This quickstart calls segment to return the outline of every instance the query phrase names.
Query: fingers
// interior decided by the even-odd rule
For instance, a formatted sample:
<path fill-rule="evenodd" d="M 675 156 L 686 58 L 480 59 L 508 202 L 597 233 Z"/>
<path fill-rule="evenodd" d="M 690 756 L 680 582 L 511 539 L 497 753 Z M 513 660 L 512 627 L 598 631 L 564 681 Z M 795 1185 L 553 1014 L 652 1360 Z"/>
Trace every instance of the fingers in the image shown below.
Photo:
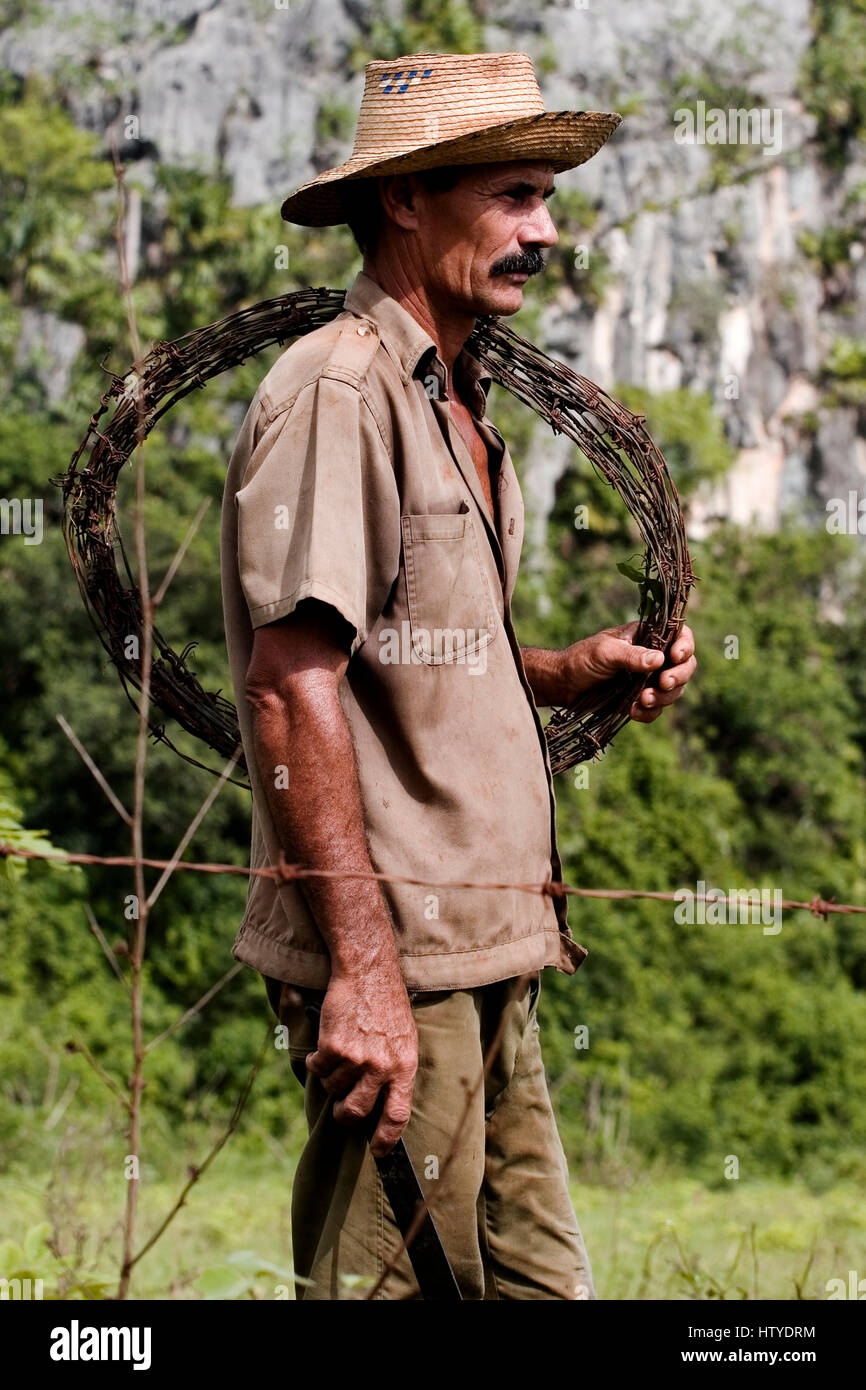
<path fill-rule="evenodd" d="M 664 663 L 664 654 L 658 650 L 634 645 L 625 637 L 614 637 L 606 634 L 604 647 L 601 652 L 602 662 L 611 671 L 622 669 L 642 672 L 659 669 Z"/>
<path fill-rule="evenodd" d="M 663 692 L 649 687 L 642 690 L 631 707 L 641 713 L 656 716 L 667 706 L 671 704 L 681 697 L 684 692 L 684 685 L 677 685 L 673 689 Z"/>
<path fill-rule="evenodd" d="M 667 658 L 654 649 L 632 646 L 631 651 L 641 659 L 630 664 L 638 670 L 642 665 L 650 669 L 659 669 L 667 659 L 675 664 L 665 668 L 659 678 L 658 686 L 663 690 L 671 690 L 686 683 L 694 673 L 697 663 L 694 653 L 695 649 L 694 636 L 691 629 L 684 626 L 679 636 L 672 645 Z"/>
<path fill-rule="evenodd" d="M 338 1097 L 346 1095 L 358 1081 L 361 1069 L 355 1063 L 345 1062 L 326 1075 L 320 1078 L 322 1087 L 328 1095 Z"/>
<path fill-rule="evenodd" d="M 633 722 L 643 723 L 648 724 L 654 722 L 663 712 L 664 707 L 652 708 L 648 708 L 635 701 L 631 707 L 629 716 Z"/>
<path fill-rule="evenodd" d="M 375 1157 L 382 1157 L 391 1150 L 401 1135 L 411 1115 L 411 1106 L 414 1078 L 403 1082 L 394 1082 L 389 1086 L 383 1111 L 371 1141 L 371 1148 Z"/>
<path fill-rule="evenodd" d="M 632 622 L 608 629 L 592 640 L 593 666 L 597 680 L 623 670 L 639 673 L 659 672 L 656 686 L 645 688 L 634 700 L 629 712 L 632 719 L 638 722 L 651 723 L 658 717 L 665 707 L 681 697 L 685 686 L 696 670 L 695 644 L 693 631 L 684 623 L 667 656 L 656 649 L 635 645 L 633 639 L 639 624 Z M 666 660 L 672 662 L 670 666 L 665 665 Z"/>
<path fill-rule="evenodd" d="M 383 1086 L 382 1073 L 369 1073 L 362 1077 L 345 1098 L 336 1102 L 333 1108 L 334 1119 L 339 1123 L 350 1125 L 368 1117 L 375 1108 L 380 1092 L 384 1091 L 385 1099 L 381 1114 L 369 1142 L 374 1157 L 382 1157 L 391 1151 L 401 1136 L 411 1116 L 411 1102 L 415 1076 Z"/>
<path fill-rule="evenodd" d="M 331 1096 L 346 1096 L 365 1074 L 363 1064 L 353 1061 L 330 1049 L 321 1048 L 307 1056 L 306 1063 L 307 1069 L 319 1078 L 322 1088 Z"/>
<path fill-rule="evenodd" d="M 691 656 L 686 662 L 677 667 L 666 669 L 659 678 L 660 689 L 646 687 L 633 702 L 630 712 L 630 717 L 637 722 L 649 723 L 654 721 L 664 709 L 682 696 L 688 681 L 694 673 L 697 665 L 696 657 Z"/>
<path fill-rule="evenodd" d="M 694 634 L 690 628 L 684 624 L 679 635 L 670 648 L 670 659 L 676 663 L 684 662 L 694 654 L 695 648 Z"/>
<path fill-rule="evenodd" d="M 329 1076 L 338 1066 L 342 1065 L 344 1059 L 336 1052 L 327 1047 L 321 1047 L 308 1054 L 305 1059 L 306 1068 L 317 1076 L 323 1079 Z"/>
<path fill-rule="evenodd" d="M 336 1101 L 333 1108 L 334 1119 L 340 1124 L 353 1124 L 369 1115 L 375 1106 L 384 1078 L 382 1073 L 371 1070 L 365 1072 L 343 1098 Z"/>
<path fill-rule="evenodd" d="M 659 677 L 659 686 L 662 691 L 672 690 L 676 687 L 683 687 L 695 672 L 697 665 L 697 658 L 692 654 L 686 661 L 681 664 L 665 669 Z"/>

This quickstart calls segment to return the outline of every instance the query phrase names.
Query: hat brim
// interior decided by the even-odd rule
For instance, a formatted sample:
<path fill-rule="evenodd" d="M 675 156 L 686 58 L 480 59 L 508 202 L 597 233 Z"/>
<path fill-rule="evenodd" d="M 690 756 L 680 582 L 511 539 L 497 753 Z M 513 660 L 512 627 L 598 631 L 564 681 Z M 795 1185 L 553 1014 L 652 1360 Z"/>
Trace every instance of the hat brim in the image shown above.
<path fill-rule="evenodd" d="M 354 156 L 343 164 L 322 173 L 290 194 L 282 204 L 281 213 L 283 220 L 305 226 L 337 225 L 346 221 L 340 186 L 349 181 L 450 165 L 529 160 L 550 162 L 558 173 L 580 165 L 597 153 L 621 123 L 623 117 L 619 113 L 596 112 L 552 111 L 479 129 L 450 140 L 437 142 L 400 154 L 377 158 L 368 154 Z"/>

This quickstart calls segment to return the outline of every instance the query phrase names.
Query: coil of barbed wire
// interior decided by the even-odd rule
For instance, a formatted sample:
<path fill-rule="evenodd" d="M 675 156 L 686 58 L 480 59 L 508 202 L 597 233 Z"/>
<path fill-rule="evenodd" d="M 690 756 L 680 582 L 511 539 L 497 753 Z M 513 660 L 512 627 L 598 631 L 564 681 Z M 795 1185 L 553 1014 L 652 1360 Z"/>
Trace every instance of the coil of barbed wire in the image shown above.
<path fill-rule="evenodd" d="M 142 687 L 141 661 L 130 658 L 129 636 L 142 631 L 142 599 L 125 552 L 116 513 L 117 480 L 122 467 L 168 411 L 186 395 L 268 347 L 282 345 L 332 320 L 343 308 L 344 291 L 310 287 L 258 303 L 169 342 L 157 342 L 136 369 L 112 378 L 65 473 L 52 479 L 64 496 L 64 537 L 86 609 L 132 703 Z M 679 632 L 694 579 L 678 495 L 662 455 L 648 433 L 643 420 L 565 364 L 555 361 L 496 319 L 480 319 L 466 345 L 492 379 L 530 407 L 556 431 L 573 440 L 603 480 L 618 492 L 646 544 L 636 642 L 666 651 Z M 235 705 L 220 693 L 206 691 L 187 662 L 196 640 L 187 641 L 178 653 L 154 623 L 149 695 L 155 709 L 226 759 L 238 752 L 240 736 Z M 628 719 L 632 701 L 652 677 L 626 673 L 586 693 L 571 707 L 554 710 L 545 731 L 552 772 L 558 773 L 601 753 Z M 193 764 L 218 772 L 176 747 L 160 722 L 148 719 L 151 734 Z M 127 577 L 123 580 L 117 566 L 118 551 Z"/>

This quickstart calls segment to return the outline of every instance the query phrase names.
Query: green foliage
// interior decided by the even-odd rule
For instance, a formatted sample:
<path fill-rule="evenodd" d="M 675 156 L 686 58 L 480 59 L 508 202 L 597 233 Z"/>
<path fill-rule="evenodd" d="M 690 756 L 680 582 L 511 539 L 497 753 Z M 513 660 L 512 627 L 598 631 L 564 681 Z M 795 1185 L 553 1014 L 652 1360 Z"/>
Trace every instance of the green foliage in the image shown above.
<path fill-rule="evenodd" d="M 633 92 L 626 93 L 614 100 L 614 109 L 626 120 L 632 116 L 638 117 L 643 115 L 647 102 L 647 95 Z"/>
<path fill-rule="evenodd" d="M 825 305 L 833 308 L 837 314 L 849 314 L 853 312 L 857 297 L 856 260 L 866 234 L 866 184 L 861 182 L 850 189 L 842 203 L 838 220 L 824 227 L 820 232 L 807 229 L 798 234 L 797 242 L 811 269 L 821 277 Z"/>
<path fill-rule="evenodd" d="M 3 0 L 0 4 L 0 29 L 5 30 L 10 29 L 34 26 L 44 20 L 49 11 L 47 5 L 33 0 Z"/>
<path fill-rule="evenodd" d="M 652 393 L 643 388 L 620 384 L 614 394 L 634 412 L 646 415 L 647 428 L 664 455 L 677 488 L 689 495 L 700 482 L 716 480 L 725 474 L 733 463 L 734 455 L 708 394 L 695 392 L 688 389 L 676 389 Z"/>
<path fill-rule="evenodd" d="M 198 171 L 161 166 L 156 175 L 156 189 L 166 194 L 161 231 L 162 273 L 159 279 L 160 310 L 171 338 L 224 315 L 228 310 L 276 293 L 286 287 L 279 283 L 274 263 L 280 227 L 275 225 L 271 208 L 252 209 L 231 206 L 228 179 L 204 179 Z"/>
<path fill-rule="evenodd" d="M 758 1179 L 744 1170 L 739 1179 L 711 1189 L 693 1178 L 655 1168 L 631 1172 L 616 1186 L 574 1181 L 571 1194 L 590 1255 L 598 1294 L 603 1300 L 740 1298 L 744 1289 L 750 1299 L 826 1299 L 826 1277 L 864 1268 L 866 1261 L 866 1211 L 862 1186 L 847 1180 L 816 1194 L 795 1180 Z M 293 1160 L 262 1144 L 256 1154 L 228 1149 L 193 1191 L 169 1233 L 136 1269 L 135 1297 L 184 1300 L 202 1297 L 199 1280 L 205 1271 L 225 1269 L 234 1281 L 239 1273 L 233 1259 L 240 1233 L 264 1272 L 238 1288 L 238 1299 L 281 1297 L 290 1265 L 289 1225 Z M 65 1157 L 61 1183 L 55 1177 L 49 1199 L 52 1221 L 50 1242 L 70 1268 L 64 1297 L 73 1299 L 92 1274 L 116 1266 L 115 1213 L 111 1203 L 115 1189 L 114 1154 L 97 1142 L 84 1150 L 77 1144 Z M 30 1168 L 23 1180 L 0 1176 L 0 1229 L 20 1245 L 29 1229 L 42 1221 L 41 1173 Z M 174 1166 L 151 1175 L 147 1195 L 155 1211 L 165 1212 L 178 1195 Z M 359 1282 L 345 1280 L 350 1295 Z"/>
<path fill-rule="evenodd" d="M 31 851 L 44 858 L 53 870 L 68 873 L 81 873 L 79 867 L 62 861 L 56 861 L 51 857 L 65 853 L 61 848 L 52 844 L 46 832 L 42 830 L 25 828 L 22 823 L 23 810 L 16 800 L 12 780 L 7 771 L 0 765 L 0 844 L 24 851 Z M 27 872 L 30 860 L 10 854 L 0 860 L 0 875 L 10 880 Z"/>
<path fill-rule="evenodd" d="M 383 0 L 374 0 L 366 35 L 353 44 L 348 64 L 355 71 L 362 69 L 366 63 L 375 60 L 384 60 L 421 52 L 449 52 L 470 53 L 484 50 L 483 21 L 478 0 L 404 0 L 397 18 Z"/>
<path fill-rule="evenodd" d="M 5 744 L 0 745 L 1 836 L 35 846 L 128 854 L 126 830 L 55 721 L 65 714 L 123 802 L 131 804 L 135 719 L 84 612 L 60 532 L 61 496 L 47 480 L 63 469 L 106 382 L 100 359 L 123 371 L 130 358 L 122 300 L 117 292 L 114 238 L 115 196 L 107 163 L 91 140 L 74 130 L 61 106 L 44 92 L 38 120 L 33 91 L 6 90 L 0 122 L 20 140 L 2 142 L 0 166 L 30 212 L 28 222 L 16 204 L 0 230 L 0 295 L 9 312 L 0 331 L 0 367 L 6 403 L 0 421 L 0 494 L 44 499 L 43 544 L 26 548 L 17 536 L 4 539 L 4 582 L 0 589 L 0 632 L 9 654 L 0 674 Z M 126 950 L 130 925 L 123 911 L 132 876 L 116 869 L 66 871 L 34 863 L 23 876 L 11 858 L 3 862 L 14 881 L 0 883 L 0 992 L 3 1004 L 4 1083 L 0 1085 L 0 1138 L 8 1161 L 48 1159 L 71 1115 L 91 1131 L 108 1122 L 119 1133 L 124 1117 L 82 1053 L 66 1051 L 79 1040 L 122 1089 L 127 1084 L 129 1005 L 88 925 L 86 903 L 115 949 Z M 152 191 L 142 190 L 146 253 L 132 294 L 143 338 L 171 338 L 252 300 L 309 283 L 346 283 L 355 255 L 347 233 L 304 234 L 283 227 L 272 209 L 231 209 L 225 179 L 160 168 Z M 218 590 L 219 511 L 225 468 L 243 413 L 275 350 L 218 381 L 179 407 L 147 445 L 150 573 L 161 576 L 204 496 L 213 504 L 167 597 L 159 619 L 181 648 L 189 631 L 195 632 L 205 685 L 230 690 Z M 151 1147 L 176 1139 L 180 1127 L 223 1125 L 260 1043 L 267 1007 L 259 978 L 246 971 L 149 1058 L 144 1120 Z M 172 881 L 151 920 L 146 989 L 146 1037 L 157 1037 L 225 972 L 246 892 L 245 882 L 186 874 Z M 87 337 L 64 402 L 50 407 L 30 362 L 14 360 L 19 300 L 81 324 Z M 145 836 L 151 854 L 169 857 L 211 783 L 162 746 L 150 750 Z M 198 858 L 244 863 L 249 847 L 249 807 L 245 793 L 227 787 L 195 839 Z M 257 1119 L 279 1135 L 297 1120 L 301 1090 L 267 1069 L 257 1084 Z M 119 515 L 127 539 L 135 475 L 130 467 L 119 482 Z M 53 248 L 58 235 L 71 259 L 63 275 Z M 275 246 L 288 246 L 289 271 L 275 268 Z M 174 740 L 196 757 L 202 752 L 182 735 Z M 30 262 L 52 271 L 33 283 Z"/>
<path fill-rule="evenodd" d="M 660 605 L 663 600 L 663 586 L 660 579 L 652 576 L 658 572 L 651 563 L 645 563 L 644 569 L 639 569 L 628 562 L 617 562 L 617 570 L 639 587 L 639 617 L 644 618 L 649 612 L 652 604 Z"/>
<path fill-rule="evenodd" d="M 557 244 L 545 253 L 545 274 L 537 283 L 537 292 L 509 322 L 509 326 L 530 341 L 539 341 L 542 313 L 563 287 L 567 287 L 577 300 L 581 311 L 588 314 L 602 303 L 613 277 L 608 256 L 603 247 L 592 243 L 592 233 L 598 224 L 600 205 L 581 189 L 560 184 L 556 185 L 550 207 L 553 221 L 559 236 Z M 499 422 L 504 419 L 510 432 L 505 436 L 516 445 L 511 450 L 515 457 L 530 444 L 532 430 L 538 425 L 523 407 L 515 404 L 514 399 L 494 385 L 489 400 L 496 403 L 495 419 Z"/>
<path fill-rule="evenodd" d="M 227 1255 L 222 1263 L 210 1266 L 203 1270 L 194 1283 L 196 1288 L 205 1300 L 236 1300 L 244 1297 L 255 1298 L 260 1297 L 273 1298 L 275 1287 L 281 1289 L 281 1296 L 288 1297 L 288 1291 L 296 1284 L 310 1284 L 314 1281 L 296 1276 L 292 1270 L 279 1266 L 250 1250 L 242 1250 Z"/>
<path fill-rule="evenodd" d="M 857 918 L 818 922 L 804 912 L 785 912 L 778 935 L 749 922 L 680 926 L 667 903 L 576 900 L 569 910 L 575 936 L 591 949 L 576 983 L 553 977 L 541 999 L 548 1066 L 567 1144 L 595 1174 L 627 1173 L 638 1157 L 684 1164 L 709 1184 L 723 1182 L 723 1158 L 733 1153 L 754 1171 L 794 1172 L 819 1185 L 834 1171 L 862 1177 L 866 1110 L 857 1077 L 866 1060 L 866 1016 L 862 1013 L 866 939 Z M 853 555 L 838 538 L 793 532 L 761 538 L 729 526 L 692 551 L 700 581 L 689 611 L 701 665 L 689 697 L 650 728 L 625 729 L 600 764 L 589 764 L 589 786 L 560 777 L 556 801 L 567 879 L 576 884 L 669 891 L 700 882 L 734 893 L 758 884 L 807 902 L 816 893 L 861 903 L 866 895 L 862 679 L 843 655 L 858 637 L 821 619 L 821 586 L 842 587 Z M 583 610 L 583 595 L 593 586 L 582 577 L 560 595 L 571 621 L 537 619 L 533 642 L 549 637 L 558 645 L 596 625 Z M 577 572 L 612 553 L 609 533 L 582 550 Z M 569 515 L 576 482 L 557 507 L 563 527 Z M 575 1027 L 589 1026 L 589 1049 L 575 1048 Z"/>
<path fill-rule="evenodd" d="M 78 278 L 93 279 L 96 264 L 89 244 L 88 201 L 92 195 L 111 186 L 114 178 L 108 162 L 97 157 L 98 139 L 77 129 L 62 109 L 46 112 L 47 92 L 45 82 L 33 76 L 18 95 L 8 79 L 0 89 L 0 279 L 15 302 L 53 300 L 63 312 L 69 298 L 69 282 Z"/>
<path fill-rule="evenodd" d="M 608 256 L 602 247 L 589 244 L 591 234 L 598 222 L 600 207 L 581 190 L 559 185 L 550 206 L 560 240 L 548 253 L 544 287 L 546 296 L 552 296 L 561 285 L 567 285 L 582 305 L 591 310 L 603 303 L 612 275 Z"/>
<path fill-rule="evenodd" d="M 813 0 L 811 11 L 813 42 L 805 54 L 801 65 L 800 92 L 807 109 L 816 119 L 818 136 L 825 160 L 832 168 L 842 168 L 847 161 L 851 142 L 866 140 L 866 3 L 862 0 Z"/>
<path fill-rule="evenodd" d="M 316 132 L 318 140 L 343 141 L 349 138 L 354 127 L 356 114 L 350 106 L 344 102 L 326 98 L 319 107 L 316 120 Z"/>
<path fill-rule="evenodd" d="M 860 406 L 866 405 L 866 340 L 840 336 L 835 338 L 822 365 L 823 376 L 831 385 L 825 396 L 825 404 L 829 406 L 849 404 Z"/>
<path fill-rule="evenodd" d="M 31 1298 L 39 1298 L 48 1301 L 81 1299 L 89 1301 L 106 1297 L 109 1289 L 116 1281 L 113 1275 L 89 1273 L 83 1280 L 71 1274 L 67 1262 L 55 1254 L 50 1245 L 51 1225 L 46 1221 L 29 1228 L 20 1244 L 11 1239 L 0 1242 L 0 1279 L 12 1285 L 18 1280 L 19 1288 L 11 1288 L 8 1297 L 14 1298 L 26 1291 Z"/>
<path fill-rule="evenodd" d="M 866 340 L 856 340 L 844 337 L 835 338 L 823 365 L 824 372 L 828 375 L 847 380 L 855 378 L 866 378 Z"/>
<path fill-rule="evenodd" d="M 799 248 L 813 265 L 825 277 L 832 273 L 838 265 L 848 263 L 850 248 L 858 239 L 862 231 L 855 226 L 843 226 L 831 225 L 824 228 L 820 234 L 810 230 L 799 232 L 797 240 Z"/>

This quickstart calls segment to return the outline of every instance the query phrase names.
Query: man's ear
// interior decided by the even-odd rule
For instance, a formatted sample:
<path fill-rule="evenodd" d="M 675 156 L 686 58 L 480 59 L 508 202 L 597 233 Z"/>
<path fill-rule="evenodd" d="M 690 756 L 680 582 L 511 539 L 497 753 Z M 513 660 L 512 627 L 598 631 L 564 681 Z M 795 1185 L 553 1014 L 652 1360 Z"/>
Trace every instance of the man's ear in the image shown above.
<path fill-rule="evenodd" d="M 387 176 L 380 176 L 379 181 L 380 195 L 385 211 L 396 224 L 406 229 L 415 229 L 418 221 L 414 201 L 416 189 L 415 180 L 411 174 L 395 174 Z"/>

